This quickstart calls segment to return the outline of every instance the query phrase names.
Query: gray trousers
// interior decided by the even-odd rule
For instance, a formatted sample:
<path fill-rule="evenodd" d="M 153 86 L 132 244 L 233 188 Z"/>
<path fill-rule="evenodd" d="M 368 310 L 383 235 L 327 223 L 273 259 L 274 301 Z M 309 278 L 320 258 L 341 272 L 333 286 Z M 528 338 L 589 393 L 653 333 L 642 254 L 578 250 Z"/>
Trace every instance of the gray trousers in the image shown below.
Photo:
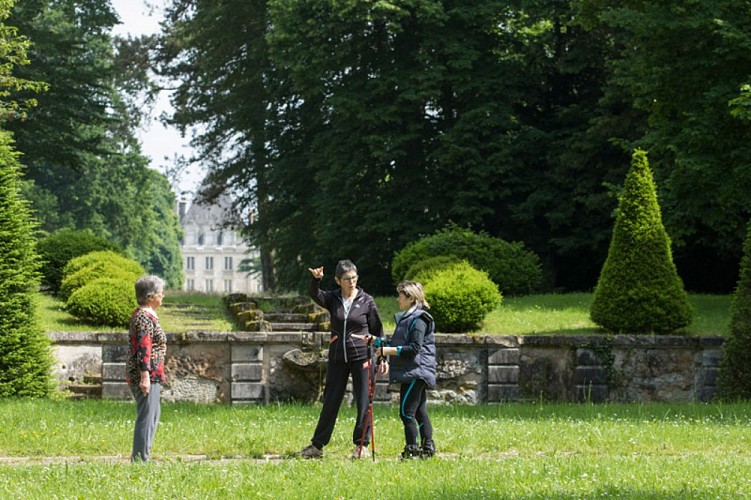
<path fill-rule="evenodd" d="M 156 430 L 160 416 L 160 394 L 161 384 L 152 382 L 148 395 L 144 395 L 138 386 L 131 385 L 130 388 L 136 401 L 137 409 L 137 417 L 135 423 L 131 461 L 148 461 Z"/>

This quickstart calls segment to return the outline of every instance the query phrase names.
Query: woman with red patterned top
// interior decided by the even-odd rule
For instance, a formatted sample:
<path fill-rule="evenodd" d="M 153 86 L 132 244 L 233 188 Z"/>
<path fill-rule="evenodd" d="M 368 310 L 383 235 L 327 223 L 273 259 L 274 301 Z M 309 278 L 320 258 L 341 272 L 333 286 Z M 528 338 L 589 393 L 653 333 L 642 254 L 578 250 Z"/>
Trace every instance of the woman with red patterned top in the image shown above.
<path fill-rule="evenodd" d="M 156 276 L 144 276 L 136 281 L 135 290 L 138 307 L 131 316 L 129 330 L 129 355 L 126 361 L 126 380 L 136 401 L 137 410 L 131 458 L 131 462 L 148 461 L 160 414 L 160 395 L 161 385 L 164 381 L 164 361 L 166 354 L 166 336 L 160 325 L 159 319 L 155 310 L 162 305 L 164 294 L 164 281 Z"/>

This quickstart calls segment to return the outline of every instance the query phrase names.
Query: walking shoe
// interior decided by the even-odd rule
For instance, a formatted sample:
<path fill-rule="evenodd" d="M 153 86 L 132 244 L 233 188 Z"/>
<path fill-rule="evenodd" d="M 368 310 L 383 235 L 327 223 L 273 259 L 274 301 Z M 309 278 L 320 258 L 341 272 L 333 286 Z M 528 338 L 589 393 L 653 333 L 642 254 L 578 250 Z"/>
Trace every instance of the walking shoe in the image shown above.
<path fill-rule="evenodd" d="M 434 456 L 436 450 L 433 441 L 426 441 L 420 449 L 420 458 L 426 459 Z"/>
<path fill-rule="evenodd" d="M 367 447 L 368 446 L 361 446 L 357 445 L 354 450 L 352 454 L 351 458 L 354 459 L 366 458 L 370 456 L 370 453 Z"/>
<path fill-rule="evenodd" d="M 322 459 L 322 450 L 318 448 L 311 444 L 299 452 L 294 455 L 298 458 L 309 459 Z"/>
<path fill-rule="evenodd" d="M 416 445 L 406 445 L 404 449 L 401 454 L 401 459 L 404 460 L 417 459 L 421 457 L 420 448 Z"/>

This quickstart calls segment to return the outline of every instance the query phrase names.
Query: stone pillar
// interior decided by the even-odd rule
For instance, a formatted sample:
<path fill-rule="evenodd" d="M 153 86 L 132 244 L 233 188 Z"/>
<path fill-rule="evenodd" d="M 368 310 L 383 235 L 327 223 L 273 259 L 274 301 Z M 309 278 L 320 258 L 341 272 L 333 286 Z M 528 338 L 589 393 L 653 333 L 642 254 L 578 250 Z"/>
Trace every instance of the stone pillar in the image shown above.
<path fill-rule="evenodd" d="M 576 358 L 577 364 L 574 375 L 574 379 L 577 401 L 580 402 L 605 402 L 608 398 L 608 385 L 607 368 L 594 350 L 587 348 L 576 348 Z"/>
<path fill-rule="evenodd" d="M 720 348 L 711 348 L 702 350 L 697 353 L 697 366 L 695 378 L 695 399 L 704 402 L 708 402 L 712 400 L 717 392 L 717 387 L 716 382 L 720 369 L 720 363 L 723 357 L 723 350 Z"/>
<path fill-rule="evenodd" d="M 264 346 L 244 343 L 241 344 L 232 344 L 231 349 L 231 392 L 230 396 L 232 404 L 262 403 L 268 401 L 263 380 L 263 368 Z"/>
<path fill-rule="evenodd" d="M 128 353 L 128 346 L 123 344 L 102 344 L 102 397 L 114 399 L 130 399 L 133 397 L 128 386 L 125 381 L 125 363 Z"/>
<path fill-rule="evenodd" d="M 520 349 L 516 347 L 514 348 L 501 348 L 489 353 L 488 358 L 487 387 L 487 402 L 493 402 L 516 401 L 519 397 L 519 373 Z"/>

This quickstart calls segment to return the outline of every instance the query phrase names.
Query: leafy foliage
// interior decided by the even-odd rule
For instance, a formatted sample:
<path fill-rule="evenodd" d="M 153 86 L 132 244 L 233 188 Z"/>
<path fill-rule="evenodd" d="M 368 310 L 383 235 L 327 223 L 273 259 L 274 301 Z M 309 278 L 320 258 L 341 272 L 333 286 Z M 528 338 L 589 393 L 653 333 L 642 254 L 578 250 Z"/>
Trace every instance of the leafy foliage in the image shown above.
<path fill-rule="evenodd" d="M 145 274 L 145 270 L 136 262 L 111 251 L 96 251 L 72 259 L 66 264 L 60 291 L 61 296 L 67 299 L 66 307 L 69 312 L 80 319 L 96 325 L 127 326 L 131 314 L 137 305 L 134 292 L 133 285 L 138 277 Z"/>
<path fill-rule="evenodd" d="M 692 310 L 682 283 L 672 260 L 669 238 L 663 226 L 652 174 L 648 164 L 646 152 L 636 149 L 621 194 L 610 248 L 596 288 L 590 310 L 592 321 L 613 332 L 636 333 L 666 333 L 681 329 L 691 322 Z"/>
<path fill-rule="evenodd" d="M 165 177 L 149 168 L 147 159 L 141 154 L 136 133 L 142 113 L 132 97 L 147 84 L 144 80 L 146 68 L 138 64 L 124 64 L 123 58 L 135 59 L 131 44 L 117 42 L 110 33 L 118 18 L 108 0 L 32 0 L 16 3 L 10 19 L 33 42 L 28 53 L 34 63 L 19 69 L 19 74 L 26 79 L 49 82 L 49 90 L 38 96 L 39 105 L 27 113 L 26 119 L 8 122 L 7 126 L 14 134 L 26 168 L 27 183 L 24 191 L 39 219 L 41 229 L 50 233 L 60 229 L 87 229 L 111 242 L 150 270 L 165 277 L 172 287 L 182 285 L 182 264 L 179 250 L 180 228 L 174 209 L 174 196 Z"/>
<path fill-rule="evenodd" d="M 485 317 L 500 304 L 502 298 L 495 285 L 488 277 L 487 273 L 476 269 L 466 262 L 461 262 L 444 268 L 431 274 L 423 284 L 427 300 L 430 305 L 430 311 L 436 322 L 436 330 L 442 332 L 467 332 L 477 330 Z"/>
<path fill-rule="evenodd" d="M 131 269 L 126 269 L 111 261 L 100 261 L 91 264 L 68 275 L 63 279 L 60 290 L 60 294 L 61 299 L 66 300 L 78 289 L 99 278 L 107 277 L 120 279 L 127 282 L 133 282 L 145 273 L 142 267 L 132 260 L 133 267 L 138 269 L 138 273 Z"/>
<path fill-rule="evenodd" d="M 438 255 L 440 256 L 430 257 L 416 262 L 409 267 L 403 277 L 403 280 L 424 281 L 426 280 L 436 272 L 457 263 L 463 261 L 459 258 L 455 256 Z"/>
<path fill-rule="evenodd" d="M 740 266 L 740 275 L 736 289 L 733 295 L 731 306 L 730 333 L 723 346 L 724 354 L 720 368 L 720 374 L 717 381 L 720 396 L 726 399 L 751 399 L 751 220 L 747 226 L 747 234 L 743 249 L 743 255 Z"/>
<path fill-rule="evenodd" d="M 118 251 L 117 246 L 105 239 L 97 236 L 90 230 L 86 229 L 82 230 L 60 229 L 40 239 L 37 248 L 44 263 L 42 267 L 42 284 L 48 287 L 51 292 L 55 293 L 59 290 L 65 265 L 73 258 L 99 250 L 105 250 Z"/>
<path fill-rule="evenodd" d="M 103 325 L 121 327 L 127 327 L 130 318 L 137 305 L 135 297 L 133 282 L 121 278 L 97 278 L 73 292 L 66 304 L 67 309 L 75 316 L 96 325 Z"/>
<path fill-rule="evenodd" d="M 11 136 L 4 130 L 0 130 L 0 397 L 17 396 L 41 397 L 50 394 L 52 387 L 51 371 L 52 361 L 49 342 L 36 320 L 36 300 L 40 278 L 39 270 L 41 263 L 36 248 L 35 232 L 39 224 L 32 218 L 28 201 L 21 197 L 21 169 Z M 23 118 L 27 109 L 35 104 L 33 97 L 19 96 L 23 90 L 36 91 L 44 87 L 43 83 L 18 77 L 14 72 L 29 62 L 27 56 L 28 40 L 17 36 L 15 28 L 5 24 L 13 4 L 11 0 L 0 0 L 0 96 L 0 120 Z"/>
<path fill-rule="evenodd" d="M 146 273 L 143 267 L 136 262 L 112 251 L 96 251 L 71 259 L 66 265 L 63 272 L 63 277 L 60 289 L 60 295 L 65 301 L 79 288 L 98 278 L 105 277 L 116 277 L 132 283 L 139 277 Z"/>
<path fill-rule="evenodd" d="M 736 283 L 746 220 L 751 212 L 751 202 L 747 194 L 751 188 L 751 178 L 743 165 L 751 164 L 751 130 L 737 112 L 738 99 L 744 95 L 743 86 L 749 83 L 748 68 L 751 64 L 751 9 L 733 0 L 648 2 L 644 1 L 588 0 L 583 4 L 597 13 L 600 29 L 605 29 L 618 49 L 611 61 L 612 72 L 604 88 L 607 101 L 616 99 L 644 117 L 637 126 L 640 131 L 635 140 L 622 135 L 623 144 L 632 149 L 637 146 L 650 151 L 650 160 L 659 189 L 665 225 L 674 242 L 675 260 L 688 289 L 710 291 L 731 291 Z M 624 123 L 613 116 L 612 121 Z"/>
<path fill-rule="evenodd" d="M 542 274 L 538 257 L 532 252 L 525 249 L 523 244 L 518 242 L 509 243 L 498 238 L 491 237 L 486 234 L 476 234 L 469 230 L 452 226 L 410 244 L 395 254 L 392 263 L 392 276 L 395 282 L 404 279 L 409 269 L 421 261 L 432 257 L 445 256 L 467 261 L 476 268 L 485 271 L 503 294 L 516 295 L 528 294 L 538 289 L 541 283 Z"/>

